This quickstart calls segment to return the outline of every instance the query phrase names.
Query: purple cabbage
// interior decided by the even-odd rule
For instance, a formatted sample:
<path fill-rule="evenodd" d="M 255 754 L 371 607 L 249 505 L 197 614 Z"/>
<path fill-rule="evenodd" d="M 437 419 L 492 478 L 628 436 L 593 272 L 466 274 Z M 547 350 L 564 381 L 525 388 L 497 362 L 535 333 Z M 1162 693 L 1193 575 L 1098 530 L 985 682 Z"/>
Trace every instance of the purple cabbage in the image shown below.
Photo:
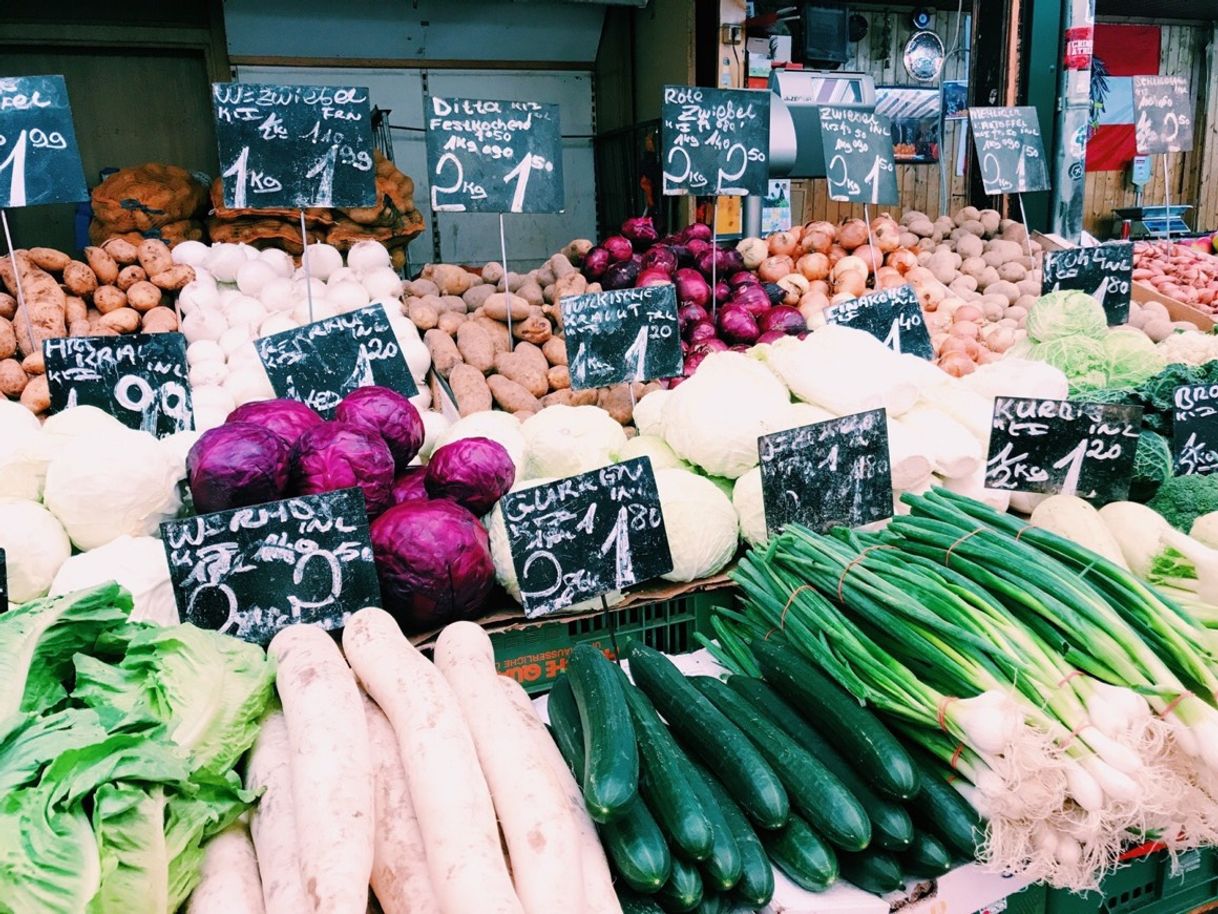
<path fill-rule="evenodd" d="M 387 443 L 375 432 L 341 422 L 327 422 L 308 431 L 299 439 L 292 453 L 292 481 L 294 492 L 303 495 L 320 493 L 358 486 L 363 492 L 369 517 L 373 519 L 393 504 L 394 460 Z"/>
<path fill-rule="evenodd" d="M 393 483 L 392 496 L 395 504 L 401 504 L 412 501 L 425 501 L 429 499 L 425 484 L 426 467 L 418 465 L 407 467 L 398 474 Z"/>
<path fill-rule="evenodd" d="M 322 417 L 309 407 L 300 401 L 288 399 L 273 399 L 249 402 L 238 407 L 227 416 L 226 423 L 249 422 L 263 427 L 282 437 L 289 447 L 293 446 L 302 433 L 324 421 Z"/>
<path fill-rule="evenodd" d="M 426 468 L 425 487 L 430 497 L 450 499 L 478 516 L 486 515 L 499 499 L 510 490 L 516 475 L 516 468 L 506 449 L 496 441 L 481 436 L 456 440 L 437 449 L 431 456 Z"/>
<path fill-rule="evenodd" d="M 188 479 L 196 512 L 209 513 L 273 501 L 283 497 L 288 483 L 291 448 L 280 435 L 261 425 L 243 421 L 230 421 L 203 434 L 190 449 L 186 463 Z"/>
<path fill-rule="evenodd" d="M 393 457 L 396 470 L 400 473 L 415 458 L 423 444 L 425 433 L 423 422 L 416 408 L 405 396 L 389 388 L 378 386 L 367 386 L 356 389 L 346 395 L 335 411 L 334 419 L 379 435 L 384 441 Z"/>

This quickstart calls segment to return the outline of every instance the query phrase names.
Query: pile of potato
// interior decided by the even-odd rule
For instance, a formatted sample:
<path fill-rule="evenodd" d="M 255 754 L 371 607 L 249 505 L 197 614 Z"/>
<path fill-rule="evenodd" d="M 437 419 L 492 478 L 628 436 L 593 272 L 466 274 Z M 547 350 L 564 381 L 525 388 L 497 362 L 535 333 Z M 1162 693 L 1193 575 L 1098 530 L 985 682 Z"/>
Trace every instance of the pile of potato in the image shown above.
<path fill-rule="evenodd" d="M 403 311 L 421 332 L 431 355 L 434 372 L 447 381 L 461 415 L 497 408 L 524 419 L 549 405 L 598 405 L 624 426 L 633 421 L 631 394 L 628 384 L 579 391 L 571 390 L 559 302 L 562 297 L 602 291 L 598 283 L 589 283 L 575 265 L 591 247 L 591 242 L 582 240 L 573 242 L 537 269 L 525 274 L 509 273 L 505 283 L 501 264 L 487 263 L 479 274 L 453 265 L 433 264 L 424 268 L 419 279 L 405 284 Z M 661 385 L 654 383 L 634 385 L 635 400 Z M 439 402 L 440 390 L 433 390 L 433 402 Z"/>
<path fill-rule="evenodd" d="M 174 263 L 166 243 L 148 238 L 137 245 L 123 238 L 111 238 L 99 247 L 85 248 L 85 261 L 73 260 L 68 254 L 51 248 L 33 248 L 0 258 L 0 282 L 7 291 L 0 291 L 0 395 L 17 400 L 38 415 L 49 409 L 49 396 L 42 353 L 43 340 L 55 338 L 177 331 L 179 322 L 173 306 L 173 295 L 194 279 L 194 268 Z M 19 274 L 25 308 L 18 308 L 16 270 Z"/>
<path fill-rule="evenodd" d="M 145 164 L 121 169 L 107 176 L 91 193 L 93 217 L 90 226 L 90 238 L 96 245 L 116 236 L 137 245 L 145 238 L 158 238 L 172 246 L 186 240 L 200 240 L 204 234 L 203 221 L 207 208 L 207 189 L 192 173 L 181 167 L 158 163 Z"/>

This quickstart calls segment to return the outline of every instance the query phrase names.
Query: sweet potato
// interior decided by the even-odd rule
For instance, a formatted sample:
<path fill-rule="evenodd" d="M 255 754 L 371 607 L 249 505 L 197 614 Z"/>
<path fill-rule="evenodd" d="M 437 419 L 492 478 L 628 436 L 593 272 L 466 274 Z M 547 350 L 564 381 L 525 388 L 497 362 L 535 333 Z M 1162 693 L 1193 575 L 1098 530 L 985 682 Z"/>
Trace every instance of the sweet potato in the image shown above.
<path fill-rule="evenodd" d="M 49 272 L 61 273 L 65 266 L 72 261 L 68 254 L 55 249 L 44 247 L 36 247 L 28 250 L 28 255 L 33 263 L 40 268 Z"/>
<path fill-rule="evenodd" d="M 570 378 L 568 366 L 560 365 L 549 368 L 546 375 L 548 384 L 551 389 L 556 390 L 564 389 L 570 387 Z"/>
<path fill-rule="evenodd" d="M 118 237 L 113 237 L 102 243 L 101 247 L 120 265 L 130 265 L 136 263 L 138 255 L 138 248 L 128 240 Z"/>
<path fill-rule="evenodd" d="M 113 285 L 100 286 L 94 293 L 93 298 L 94 307 L 102 314 L 106 314 L 124 307 L 128 306 L 128 297 L 126 293 Z M 81 298 L 76 301 L 83 301 Z M 72 318 L 68 318 L 70 323 Z"/>
<path fill-rule="evenodd" d="M 15 297 L 4 292 L 0 292 L 0 317 L 7 319 L 11 319 L 16 314 L 17 306 L 17 301 Z"/>
<path fill-rule="evenodd" d="M 175 267 L 168 247 L 164 242 L 158 239 L 146 239 L 139 244 L 137 251 L 137 258 L 140 264 L 149 276 L 154 276 Z"/>
<path fill-rule="evenodd" d="M 98 286 L 97 276 L 87 265 L 78 261 L 70 261 L 63 269 L 63 283 L 72 294 L 82 297 L 88 297 L 95 291 Z M 23 292 L 28 298 L 30 294 L 28 289 Z"/>
<path fill-rule="evenodd" d="M 147 280 L 147 275 L 143 268 L 136 264 L 132 264 L 122 268 L 119 272 L 115 285 L 120 289 L 125 292 L 135 283 Z"/>
<path fill-rule="evenodd" d="M 162 293 L 160 288 L 148 281 L 142 281 L 134 284 L 127 292 L 127 298 L 131 307 L 141 313 L 149 311 L 159 305 L 162 300 Z"/>
<path fill-rule="evenodd" d="M 486 382 L 496 403 L 504 410 L 513 413 L 523 410 L 536 411 L 541 407 L 536 397 L 520 384 L 503 375 L 491 375 Z"/>
<path fill-rule="evenodd" d="M 100 284 L 114 284 L 118 278 L 119 266 L 113 257 L 100 247 L 85 247 L 84 252 L 87 263 L 96 275 Z"/>
<path fill-rule="evenodd" d="M 454 367 L 463 361 L 456 344 L 449 334 L 440 329 L 430 329 L 424 335 L 424 341 L 428 348 L 432 361 L 433 369 L 443 377 L 448 378 Z"/>
<path fill-rule="evenodd" d="M 140 313 L 133 308 L 121 308 L 103 315 L 99 322 L 102 327 L 106 327 L 120 333 L 134 333 L 140 328 Z"/>
<path fill-rule="evenodd" d="M 26 374 L 32 376 L 45 374 L 46 368 L 43 352 L 36 352 L 28 355 L 21 361 L 21 367 Z"/>
<path fill-rule="evenodd" d="M 465 416 L 492 409 L 492 395 L 486 379 L 481 371 L 468 364 L 461 363 L 453 367 L 448 380 L 454 396 L 460 416 Z"/>
<path fill-rule="evenodd" d="M 494 362 L 495 369 L 498 374 L 518 384 L 535 397 L 542 397 L 550 390 L 545 370 L 539 368 L 526 356 L 522 357 L 518 352 L 496 354 Z M 495 386 L 491 385 L 492 394 L 495 395 Z"/>
<path fill-rule="evenodd" d="M 176 314 L 173 309 L 165 306 L 157 306 L 145 313 L 142 318 L 140 330 L 146 333 L 153 333 L 176 332 L 179 328 L 179 322 Z"/>
<path fill-rule="evenodd" d="M 488 332 L 477 322 L 468 320 L 458 328 L 457 339 L 457 347 L 465 363 L 485 373 L 490 372 L 494 366 L 496 348 Z"/>
<path fill-rule="evenodd" d="M 10 321 L 0 317 L 0 360 L 6 360 L 11 358 L 17 352 L 17 341 L 16 334 Z"/>
<path fill-rule="evenodd" d="M 561 337 L 553 336 L 543 344 L 541 348 L 548 362 L 552 366 L 567 366 L 568 360 L 565 342 Z"/>
<path fill-rule="evenodd" d="M 158 288 L 167 291 L 179 291 L 195 279 L 195 273 L 193 267 L 185 264 L 178 264 L 160 272 L 149 274 L 149 281 Z"/>
<path fill-rule="evenodd" d="M 15 358 L 0 360 L 0 395 L 14 399 L 20 397 L 28 382 L 28 377 L 22 369 L 20 364 Z"/>
<path fill-rule="evenodd" d="M 45 375 L 38 375 L 29 379 L 20 395 L 20 403 L 36 415 L 43 413 L 50 408 L 49 386 Z"/>

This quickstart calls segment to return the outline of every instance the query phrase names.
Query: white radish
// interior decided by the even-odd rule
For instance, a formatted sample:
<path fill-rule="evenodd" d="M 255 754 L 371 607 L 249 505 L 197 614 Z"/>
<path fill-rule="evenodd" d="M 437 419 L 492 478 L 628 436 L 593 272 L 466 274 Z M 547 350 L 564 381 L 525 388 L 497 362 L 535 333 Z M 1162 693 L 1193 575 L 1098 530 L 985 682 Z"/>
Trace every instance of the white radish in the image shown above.
<path fill-rule="evenodd" d="M 255 850 L 245 825 L 238 821 L 215 836 L 204 846 L 200 880 L 185 906 L 185 914 L 265 914 L 257 860 Z"/>
<path fill-rule="evenodd" d="M 428 867 L 442 914 L 524 914 L 504 861 L 493 804 L 472 739 L 453 691 L 439 671 L 406 639 L 393 617 L 379 608 L 364 608 L 349 618 L 343 634 L 343 649 L 360 682 L 388 717 L 396 734 L 403 763 L 407 763 L 411 798 L 427 850 Z"/>
<path fill-rule="evenodd" d="M 553 770 L 543 755 L 527 750 L 527 735 L 520 714 L 498 687 L 493 648 L 489 637 L 481 626 L 469 621 L 449 624 L 438 636 L 433 662 L 456 694 L 473 739 L 507 845 L 516 891 L 527 914 L 548 914 L 559 909 L 579 913 L 584 909 L 582 872 L 577 830 L 569 805 Z"/>
<path fill-rule="evenodd" d="M 497 676 L 498 685 L 521 713 L 529 742 L 525 750 L 543 756 L 558 779 L 572 813 L 577 828 L 585 897 L 585 910 L 590 914 L 622 914 L 621 905 L 614 890 L 612 877 L 605 854 L 594 824 L 589 816 L 579 787 L 543 723 L 537 716 L 525 690 L 519 683 L 507 676 Z"/>
<path fill-rule="evenodd" d="M 291 743 L 292 793 L 296 814 L 302 878 L 316 914 L 361 914 L 366 910 L 374 841 L 374 806 L 371 765 L 363 703 L 354 677 L 329 633 L 313 625 L 292 625 L 278 632 L 267 649 L 278 663 L 277 684 Z"/>
<path fill-rule="evenodd" d="M 311 904 L 305 890 L 301 872 L 290 760 L 291 751 L 287 725 L 283 713 L 278 711 L 265 718 L 251 753 L 245 780 L 247 789 L 264 791 L 250 815 L 249 830 L 257 855 L 266 914 L 298 914 L 310 910 Z"/>
<path fill-rule="evenodd" d="M 439 914 L 440 909 L 433 890 L 427 866 L 426 848 L 411 801 L 407 776 L 393 728 L 380 708 L 365 694 L 364 703 L 373 769 L 376 830 L 371 885 L 384 914 Z"/>

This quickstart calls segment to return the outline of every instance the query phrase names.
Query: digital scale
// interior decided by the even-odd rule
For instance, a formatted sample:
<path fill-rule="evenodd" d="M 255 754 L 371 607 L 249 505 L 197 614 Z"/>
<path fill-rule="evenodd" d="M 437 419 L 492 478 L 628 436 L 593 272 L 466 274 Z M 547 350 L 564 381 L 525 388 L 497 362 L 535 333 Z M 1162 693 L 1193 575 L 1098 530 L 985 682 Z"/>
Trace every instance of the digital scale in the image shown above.
<path fill-rule="evenodd" d="M 1179 237 L 1190 234 L 1191 230 L 1183 217 L 1194 208 L 1190 205 L 1174 205 L 1170 206 L 1139 206 L 1114 209 L 1116 236 L 1123 240 L 1152 238 Z"/>

